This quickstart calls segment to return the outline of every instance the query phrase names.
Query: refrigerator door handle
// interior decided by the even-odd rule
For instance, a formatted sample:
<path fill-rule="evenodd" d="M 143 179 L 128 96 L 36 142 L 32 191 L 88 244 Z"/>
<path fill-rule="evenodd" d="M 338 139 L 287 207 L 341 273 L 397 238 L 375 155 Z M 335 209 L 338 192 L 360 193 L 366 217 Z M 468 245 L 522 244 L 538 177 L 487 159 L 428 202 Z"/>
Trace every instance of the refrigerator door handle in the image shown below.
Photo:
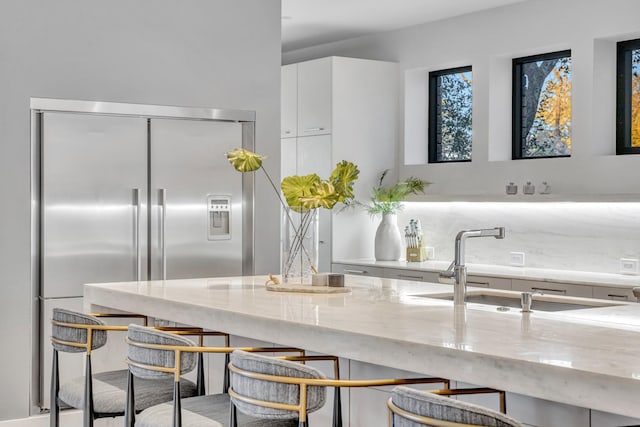
<path fill-rule="evenodd" d="M 158 196 L 158 204 L 160 208 L 160 226 L 159 237 L 160 241 L 161 263 L 161 280 L 166 280 L 167 277 L 166 272 L 166 242 L 165 233 L 166 211 L 166 188 L 160 188 Z"/>
<path fill-rule="evenodd" d="M 136 280 L 141 282 L 141 259 L 140 224 L 141 200 L 139 188 L 133 188 L 133 201 L 135 212 L 135 225 L 134 236 L 135 240 L 136 260 Z"/>

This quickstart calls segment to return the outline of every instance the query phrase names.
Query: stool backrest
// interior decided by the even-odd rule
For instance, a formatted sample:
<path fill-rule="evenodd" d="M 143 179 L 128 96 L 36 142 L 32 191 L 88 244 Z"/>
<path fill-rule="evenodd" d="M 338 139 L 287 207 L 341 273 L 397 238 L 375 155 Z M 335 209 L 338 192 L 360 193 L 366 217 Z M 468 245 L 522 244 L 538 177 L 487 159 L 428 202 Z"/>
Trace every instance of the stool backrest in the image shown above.
<path fill-rule="evenodd" d="M 128 362 L 131 373 L 137 377 L 147 379 L 155 379 L 166 378 L 175 376 L 173 371 L 176 367 L 176 351 L 169 346 L 183 347 L 187 346 L 192 347 L 196 345 L 190 340 L 174 334 L 147 327 L 131 324 L 128 328 Z M 179 352 L 179 374 L 188 373 L 195 368 L 197 361 L 197 354 L 190 352 Z M 146 347 L 144 345 L 160 345 L 169 347 L 162 349 Z"/>
<path fill-rule="evenodd" d="M 294 410 L 278 408 L 278 404 L 291 405 L 299 405 L 301 396 L 300 388 L 305 386 L 287 383 L 285 378 L 325 379 L 324 374 L 313 368 L 299 363 L 239 350 L 234 350 L 230 358 L 231 380 L 231 387 L 230 392 L 232 401 L 237 408 L 245 414 L 260 418 L 273 419 L 288 419 L 297 418 L 301 415 Z M 306 396 L 306 414 L 321 408 L 324 404 L 326 399 L 326 386 L 308 386 Z M 253 378 L 244 374 L 242 372 L 253 373 L 282 377 L 282 381 Z"/>
<path fill-rule="evenodd" d="M 393 391 L 388 403 L 391 414 L 393 427 L 417 427 L 421 426 L 444 427 L 468 427 L 472 426 L 495 427 L 522 427 L 521 423 L 516 420 L 497 411 L 439 395 L 402 386 L 398 386 Z"/>
<path fill-rule="evenodd" d="M 86 352 L 89 346 L 88 339 L 88 331 L 91 326 L 105 326 L 104 322 L 96 317 L 78 312 L 73 311 L 60 308 L 54 308 L 52 322 L 52 344 L 55 350 L 66 352 L 75 353 Z M 97 349 L 105 345 L 107 340 L 107 331 L 103 330 L 92 330 L 91 335 L 91 350 Z M 88 325 L 84 328 L 80 325 Z"/>

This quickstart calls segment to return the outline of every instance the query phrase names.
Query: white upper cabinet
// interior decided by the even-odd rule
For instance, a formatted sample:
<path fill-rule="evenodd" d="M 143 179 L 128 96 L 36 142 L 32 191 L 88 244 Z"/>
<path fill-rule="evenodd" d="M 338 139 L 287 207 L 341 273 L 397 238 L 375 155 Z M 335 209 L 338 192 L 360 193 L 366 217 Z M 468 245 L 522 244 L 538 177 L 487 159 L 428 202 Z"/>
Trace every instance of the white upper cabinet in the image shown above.
<path fill-rule="evenodd" d="M 282 176 L 315 173 L 326 180 L 337 163 L 344 160 L 352 162 L 358 166 L 360 173 L 354 189 L 357 200 L 365 201 L 369 199 L 372 188 L 377 184 L 381 171 L 397 167 L 397 139 L 398 71 L 395 63 L 340 57 L 329 57 L 283 66 L 281 172 Z M 373 256 L 373 240 L 378 222 L 372 222 L 365 209 L 352 208 L 339 212 L 340 207 L 329 211 L 321 209 L 320 224 L 320 271 L 329 271 L 332 258 L 369 258 Z M 284 124 L 296 117 L 297 105 L 297 125 Z M 287 133 L 293 126 L 298 132 Z M 296 96 L 291 95 L 291 90 L 298 91 Z"/>
<path fill-rule="evenodd" d="M 297 82 L 298 126 L 298 136 L 306 136 L 326 134 L 331 133 L 332 125 L 332 57 L 304 62 L 298 64 Z"/>
<path fill-rule="evenodd" d="M 281 77 L 281 138 L 288 138 L 297 136 L 298 104 L 297 98 L 298 90 L 297 91 L 298 79 L 297 75 L 298 69 L 297 64 L 282 66 Z"/>

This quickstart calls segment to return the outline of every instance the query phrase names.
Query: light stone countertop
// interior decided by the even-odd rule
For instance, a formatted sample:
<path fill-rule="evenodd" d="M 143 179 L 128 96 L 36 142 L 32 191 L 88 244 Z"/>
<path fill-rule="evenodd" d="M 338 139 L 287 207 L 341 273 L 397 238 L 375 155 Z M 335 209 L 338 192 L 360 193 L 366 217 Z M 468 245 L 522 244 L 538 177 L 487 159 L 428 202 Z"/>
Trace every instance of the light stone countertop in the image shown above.
<path fill-rule="evenodd" d="M 85 285 L 84 300 L 86 312 L 105 308 L 141 313 L 155 317 L 227 332 L 231 334 L 276 343 L 429 375 L 441 376 L 474 384 L 498 388 L 525 395 L 635 417 L 640 417 L 640 309 L 640 304 L 553 313 L 536 312 L 524 314 L 516 310 L 500 313 L 493 307 L 468 303 L 465 309 L 455 309 L 453 302 L 413 296 L 419 294 L 450 292 L 450 286 L 418 282 L 346 275 L 346 284 L 353 292 L 345 294 L 304 294 L 266 291 L 265 286 L 266 276 L 91 284 Z"/>
<path fill-rule="evenodd" d="M 629 275 L 580 271 L 534 268 L 468 263 L 466 273 L 494 277 L 576 284 L 580 285 L 601 286 L 632 288 L 640 285 L 640 275 Z M 344 259 L 333 261 L 334 264 L 343 264 L 412 270 L 434 272 L 438 272 L 446 269 L 451 262 L 430 260 L 422 262 L 392 261 L 376 261 L 372 259 Z"/>

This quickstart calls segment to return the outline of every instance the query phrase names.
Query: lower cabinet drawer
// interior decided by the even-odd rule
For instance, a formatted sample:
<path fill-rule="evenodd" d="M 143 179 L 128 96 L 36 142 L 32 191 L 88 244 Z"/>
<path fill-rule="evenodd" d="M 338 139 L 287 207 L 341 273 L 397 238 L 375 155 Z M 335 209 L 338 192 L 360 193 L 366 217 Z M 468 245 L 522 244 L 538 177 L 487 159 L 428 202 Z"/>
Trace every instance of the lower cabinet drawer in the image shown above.
<path fill-rule="evenodd" d="M 593 287 L 589 286 L 578 285 L 562 283 L 541 281 L 524 280 L 520 279 L 512 279 L 512 289 L 516 291 L 534 292 L 538 291 L 552 295 L 561 295 L 593 298 Z"/>
<path fill-rule="evenodd" d="M 467 286 L 489 288 L 511 290 L 511 279 L 485 276 L 467 275 Z"/>
<path fill-rule="evenodd" d="M 624 301 L 635 302 L 636 298 L 633 294 L 633 290 L 629 288 L 607 287 L 599 287 L 595 286 L 597 287 L 593 287 L 593 297 L 600 299 L 608 299 L 618 301 Z"/>
<path fill-rule="evenodd" d="M 332 266 L 332 272 L 335 273 L 347 274 L 364 276 L 379 277 L 384 277 L 384 269 L 380 267 L 376 267 L 359 265 L 339 264 L 335 263 Z"/>
<path fill-rule="evenodd" d="M 438 283 L 438 272 L 432 272 L 416 270 L 397 269 L 391 268 L 384 268 L 384 278 L 406 280 L 410 280 L 428 282 Z"/>

